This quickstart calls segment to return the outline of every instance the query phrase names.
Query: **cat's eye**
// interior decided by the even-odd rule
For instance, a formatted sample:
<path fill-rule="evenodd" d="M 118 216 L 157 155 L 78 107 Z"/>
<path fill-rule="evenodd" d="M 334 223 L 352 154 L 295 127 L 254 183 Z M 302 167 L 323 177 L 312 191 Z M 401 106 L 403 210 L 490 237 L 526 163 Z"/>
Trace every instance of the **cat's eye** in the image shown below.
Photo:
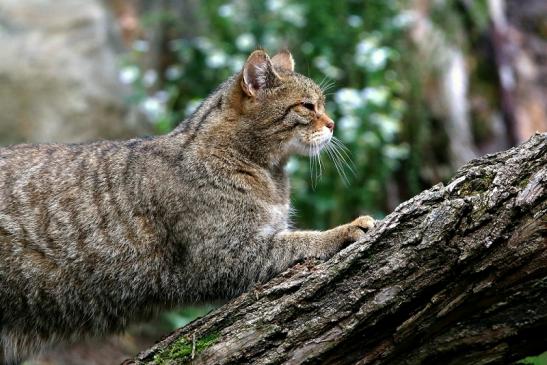
<path fill-rule="evenodd" d="M 307 109 L 311 111 L 315 111 L 315 105 L 312 103 L 306 102 L 302 102 L 302 104 L 301 105 Z"/>

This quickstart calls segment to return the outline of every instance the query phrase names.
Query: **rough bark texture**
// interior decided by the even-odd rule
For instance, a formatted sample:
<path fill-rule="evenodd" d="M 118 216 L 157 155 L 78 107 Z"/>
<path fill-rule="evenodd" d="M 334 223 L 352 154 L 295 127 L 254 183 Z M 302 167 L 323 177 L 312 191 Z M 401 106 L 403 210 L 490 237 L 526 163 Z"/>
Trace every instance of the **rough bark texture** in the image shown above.
<path fill-rule="evenodd" d="M 281 364 L 506 364 L 547 349 L 547 134 L 536 134 L 529 142 L 511 150 L 472 161 L 462 168 L 446 187 L 440 184 L 401 205 L 377 226 L 366 239 L 348 247 L 326 262 L 306 262 L 296 266 L 252 292 L 243 295 L 210 314 L 176 331 L 126 364 L 180 364 Z"/>

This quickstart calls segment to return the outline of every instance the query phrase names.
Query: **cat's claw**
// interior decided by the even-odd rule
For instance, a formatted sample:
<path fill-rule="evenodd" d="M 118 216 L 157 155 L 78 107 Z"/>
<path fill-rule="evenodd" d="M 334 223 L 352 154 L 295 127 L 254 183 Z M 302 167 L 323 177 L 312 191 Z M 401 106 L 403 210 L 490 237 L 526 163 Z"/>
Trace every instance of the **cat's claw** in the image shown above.
<path fill-rule="evenodd" d="M 365 237 L 365 235 L 370 229 L 374 227 L 375 223 L 374 219 L 369 216 L 360 216 L 350 223 L 350 226 L 353 228 L 350 233 L 350 239 L 355 242 Z"/>
<path fill-rule="evenodd" d="M 350 223 L 355 226 L 356 226 L 364 231 L 368 231 L 369 230 L 375 226 L 375 221 L 372 217 L 368 216 L 360 216 Z"/>

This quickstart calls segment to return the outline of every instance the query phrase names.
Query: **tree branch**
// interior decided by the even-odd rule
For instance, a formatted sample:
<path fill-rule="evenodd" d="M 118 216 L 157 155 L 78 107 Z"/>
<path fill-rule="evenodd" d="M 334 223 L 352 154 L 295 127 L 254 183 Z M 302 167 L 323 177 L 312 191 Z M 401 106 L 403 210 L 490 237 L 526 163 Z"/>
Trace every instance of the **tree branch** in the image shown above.
<path fill-rule="evenodd" d="M 176 331 L 126 364 L 170 363 L 215 364 L 277 364 L 281 363 L 378 364 L 505 364 L 547 349 L 547 198 L 547 134 L 536 134 L 531 140 L 516 148 L 472 161 L 462 168 L 447 186 L 439 184 L 402 204 L 379 224 L 366 239 L 348 247 L 326 262 L 306 262 L 297 265 L 271 281 L 241 296 L 206 316 Z"/>

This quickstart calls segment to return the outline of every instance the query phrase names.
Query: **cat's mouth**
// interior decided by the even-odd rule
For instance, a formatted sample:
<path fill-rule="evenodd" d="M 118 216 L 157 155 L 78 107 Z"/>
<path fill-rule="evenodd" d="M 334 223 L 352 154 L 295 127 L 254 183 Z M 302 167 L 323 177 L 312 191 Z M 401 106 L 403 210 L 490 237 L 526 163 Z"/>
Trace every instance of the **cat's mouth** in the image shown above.
<path fill-rule="evenodd" d="M 332 137 L 332 133 L 315 133 L 314 135 L 308 136 L 303 136 L 303 138 L 293 138 L 289 144 L 289 149 L 291 153 L 299 154 L 306 156 L 314 156 L 319 154 L 324 147 L 328 145 Z"/>
<path fill-rule="evenodd" d="M 313 144 L 308 146 L 308 153 L 306 153 L 310 156 L 318 155 L 321 151 L 329 142 L 331 138 L 329 135 L 328 138 L 323 140 L 318 143 Z"/>

